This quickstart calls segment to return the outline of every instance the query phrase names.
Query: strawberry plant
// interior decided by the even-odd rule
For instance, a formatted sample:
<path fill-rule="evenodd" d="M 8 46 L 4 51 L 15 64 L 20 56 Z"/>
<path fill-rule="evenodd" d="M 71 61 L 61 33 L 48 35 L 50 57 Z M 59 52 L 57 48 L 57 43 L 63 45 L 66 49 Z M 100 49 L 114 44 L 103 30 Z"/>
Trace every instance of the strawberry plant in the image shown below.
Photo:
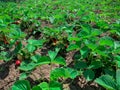
<path fill-rule="evenodd" d="M 0 38 L 1 40 L 0 41 L 2 50 L 0 55 L 1 59 L 6 60 L 4 61 L 8 61 L 12 58 L 18 53 L 22 46 L 21 41 L 20 40 L 25 37 L 25 34 L 22 32 L 21 31 L 18 27 L 19 26 L 14 25 L 8 26 L 7 24 L 10 24 L 6 21 L 4 19 L 4 21 L 1 19 L 1 28 L 0 33 L 1 31 L 1 37 Z M 6 51 L 6 49 L 7 47 L 9 51 Z M 6 24 L 2 24 L 3 22 L 5 23 L 6 22 Z M 16 42 L 20 42 L 18 43 L 16 45 Z"/>
<path fill-rule="evenodd" d="M 103 75 L 96 79 L 95 82 L 103 86 L 104 87 L 108 90 L 119 90 L 120 88 L 120 80 L 119 76 L 120 74 L 120 70 L 118 70 L 120 69 L 116 70 L 116 78 L 111 77 L 110 75 Z"/>
<path fill-rule="evenodd" d="M 46 64 L 51 64 L 50 71 L 50 81 L 49 83 L 45 82 L 43 82 L 38 85 L 33 87 L 32 90 L 40 89 L 43 90 L 47 89 L 60 90 L 62 89 L 62 87 L 61 83 L 57 82 L 58 79 L 62 77 L 67 78 L 65 79 L 69 78 L 73 79 L 80 74 L 75 70 L 70 68 L 65 67 L 67 68 L 58 68 L 52 69 L 52 65 L 55 64 L 60 64 L 65 66 L 66 64 L 65 60 L 63 60 L 65 59 L 61 57 L 57 57 L 57 55 L 60 49 L 58 48 L 56 48 L 55 51 L 48 51 L 49 58 L 48 56 L 40 56 L 36 55 L 31 57 L 31 59 L 35 62 L 32 62 L 27 65 L 24 64 L 26 63 L 22 63 L 22 66 L 21 64 L 20 69 L 26 71 L 26 74 L 28 70 L 32 70 L 33 69 L 37 66 L 40 65 L 38 66 Z M 19 88 L 22 88 L 26 90 L 29 88 L 30 88 L 30 83 L 29 85 L 25 84 L 29 81 L 25 81 L 25 83 L 23 80 L 19 80 L 21 81 L 17 81 L 12 87 L 12 90 Z M 27 77 L 25 73 L 22 73 L 21 77 L 20 78 L 22 79 Z M 25 87 L 21 87 L 22 83 L 24 86 Z"/>
<path fill-rule="evenodd" d="M 2 65 L 1 62 L 4 61 L 6 67 L 7 63 L 14 61 L 14 65 L 18 67 L 14 68 L 20 70 L 20 75 L 19 80 L 15 81 L 15 82 L 11 88 L 13 90 L 64 90 L 64 83 L 70 79 L 68 86 L 70 87 L 74 80 L 77 81 L 76 79 L 83 77 L 85 78 L 88 84 L 94 82 L 100 85 L 108 90 L 119 90 L 120 84 L 119 86 L 120 81 L 119 79 L 120 69 L 119 71 L 120 63 L 120 19 L 119 15 L 120 7 L 120 0 L 111 1 L 113 0 L 103 0 L 99 1 L 93 0 L 92 1 L 88 0 L 53 0 L 55 1 L 49 0 L 27 0 L 23 1 L 19 0 L 1 0 L 0 3 L 0 52 L 0 61 L 1 59 L 0 65 Z M 37 80 L 38 84 L 32 85 L 31 81 L 27 80 L 30 76 L 34 70 L 41 69 L 45 65 L 49 65 L 49 77 L 48 81 L 44 81 Z M 0 74 L 2 76 L 1 72 L 3 67 L 1 67 Z M 46 78 L 43 74 L 44 77 L 38 78 L 41 79 Z M 41 53 L 45 51 L 45 54 Z M 55 64 L 58 67 L 54 67 Z"/>

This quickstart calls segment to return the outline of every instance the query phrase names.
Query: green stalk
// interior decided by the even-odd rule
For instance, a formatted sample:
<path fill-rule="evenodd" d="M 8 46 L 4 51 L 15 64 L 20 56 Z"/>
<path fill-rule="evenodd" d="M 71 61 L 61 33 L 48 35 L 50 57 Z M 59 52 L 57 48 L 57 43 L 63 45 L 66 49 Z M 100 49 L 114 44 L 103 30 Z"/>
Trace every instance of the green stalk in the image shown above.
<path fill-rule="evenodd" d="M 50 73 L 52 71 L 52 67 L 53 63 L 51 63 L 50 66 Z"/>

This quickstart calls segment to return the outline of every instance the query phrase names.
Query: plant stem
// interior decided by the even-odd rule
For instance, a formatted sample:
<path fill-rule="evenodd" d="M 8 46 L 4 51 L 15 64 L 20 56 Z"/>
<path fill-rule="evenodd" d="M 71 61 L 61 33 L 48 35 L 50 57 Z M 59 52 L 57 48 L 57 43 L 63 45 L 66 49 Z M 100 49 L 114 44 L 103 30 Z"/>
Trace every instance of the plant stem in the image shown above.
<path fill-rule="evenodd" d="M 50 67 L 50 73 L 52 70 L 52 66 L 53 64 L 51 62 Z"/>

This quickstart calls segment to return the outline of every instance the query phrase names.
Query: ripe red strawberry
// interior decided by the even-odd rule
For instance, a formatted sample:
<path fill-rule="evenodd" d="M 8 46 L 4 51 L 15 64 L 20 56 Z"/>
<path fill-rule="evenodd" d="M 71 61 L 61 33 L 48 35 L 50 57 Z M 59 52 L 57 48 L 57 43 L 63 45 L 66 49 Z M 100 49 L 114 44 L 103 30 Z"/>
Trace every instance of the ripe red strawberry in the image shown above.
<path fill-rule="evenodd" d="M 19 66 L 21 64 L 21 60 L 16 60 L 15 64 L 17 65 L 15 66 Z"/>

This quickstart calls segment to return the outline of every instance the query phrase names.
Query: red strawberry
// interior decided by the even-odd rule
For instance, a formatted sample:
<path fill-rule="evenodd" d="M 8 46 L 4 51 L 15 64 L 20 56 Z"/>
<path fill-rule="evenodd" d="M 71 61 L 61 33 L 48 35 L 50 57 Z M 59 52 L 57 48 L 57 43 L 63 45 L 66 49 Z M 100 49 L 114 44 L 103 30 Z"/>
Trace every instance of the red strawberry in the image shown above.
<path fill-rule="evenodd" d="M 17 65 L 15 66 L 19 66 L 21 64 L 21 60 L 16 60 L 15 64 Z"/>
<path fill-rule="evenodd" d="M 17 45 L 20 43 L 17 41 L 14 43 Z"/>

